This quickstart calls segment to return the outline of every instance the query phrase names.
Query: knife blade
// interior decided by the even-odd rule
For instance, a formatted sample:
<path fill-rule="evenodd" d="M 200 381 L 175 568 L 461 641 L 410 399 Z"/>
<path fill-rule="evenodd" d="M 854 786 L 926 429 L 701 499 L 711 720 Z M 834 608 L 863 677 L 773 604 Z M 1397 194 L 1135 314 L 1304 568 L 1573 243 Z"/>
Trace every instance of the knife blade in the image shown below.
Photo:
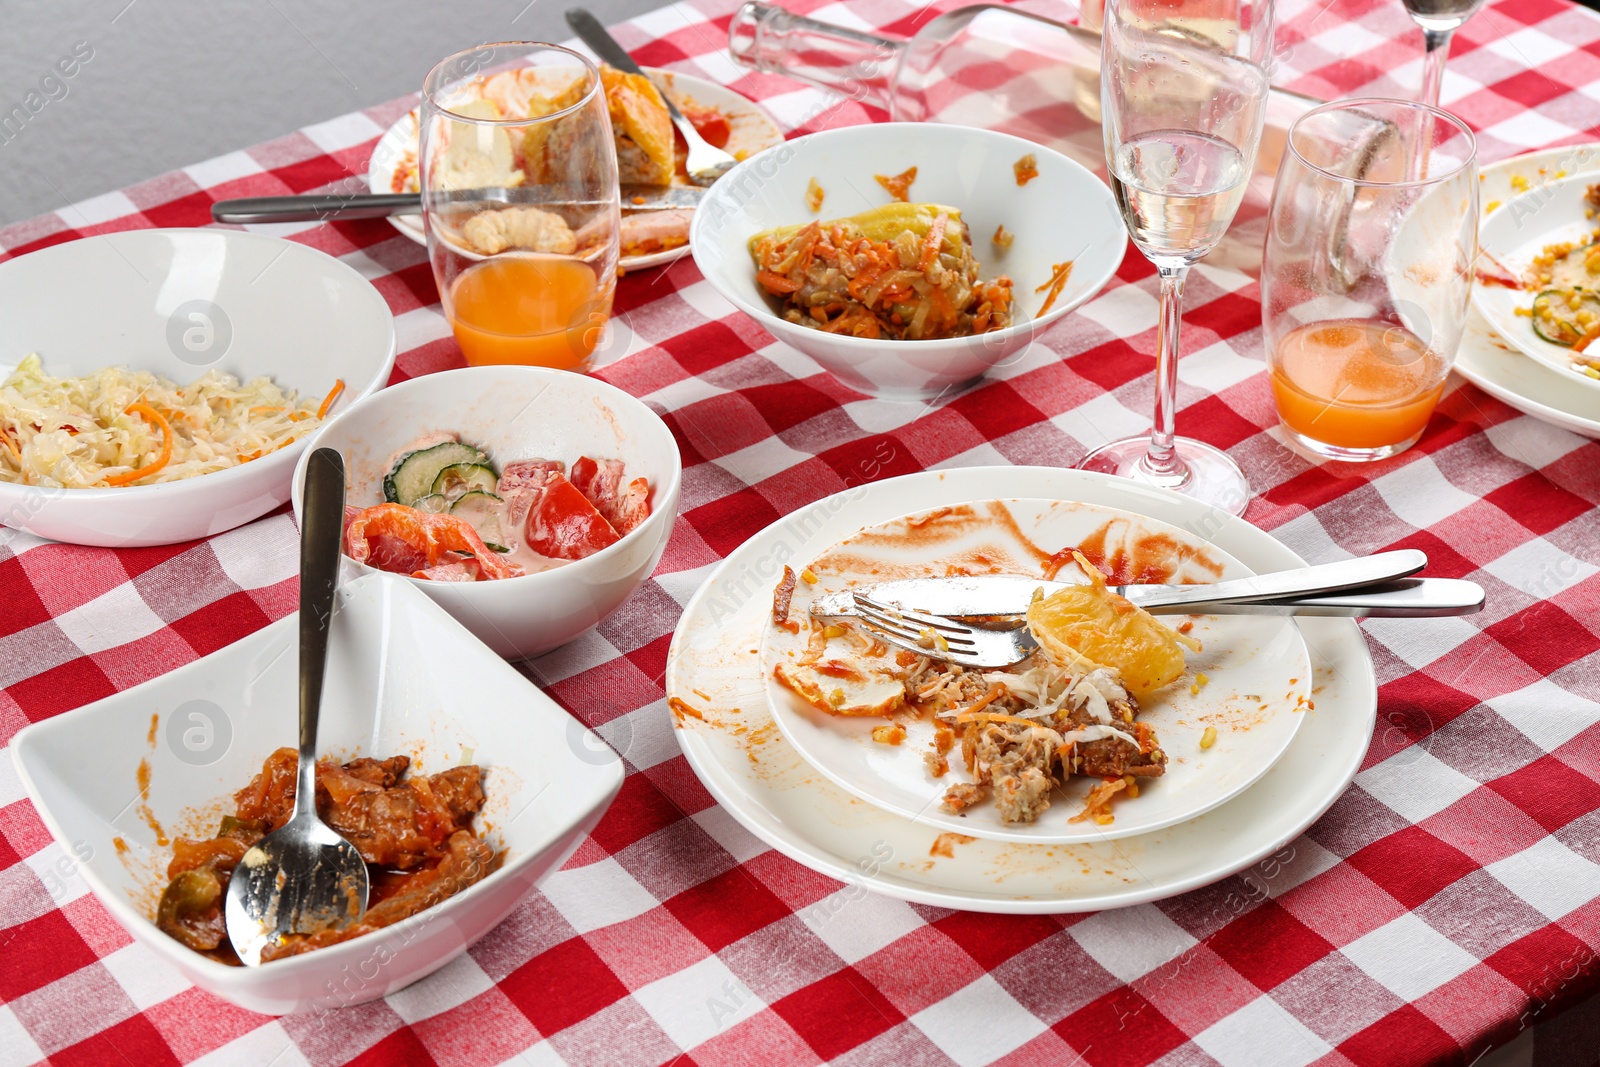
<path fill-rule="evenodd" d="M 571 8 L 566 11 L 565 18 L 571 28 L 602 62 L 626 73 L 649 77 L 595 17 L 592 13 L 583 8 Z M 663 86 L 652 79 L 652 83 L 656 85 L 672 119 L 676 123 L 683 121 L 684 117 Z"/>
<path fill-rule="evenodd" d="M 213 220 L 218 223 L 241 224 L 373 218 L 422 213 L 421 193 L 356 194 L 317 194 L 246 198 L 218 201 L 211 206 Z M 619 187 L 622 209 L 639 211 L 698 207 L 707 190 L 697 186 L 655 186 L 623 182 Z M 450 199 L 536 204 L 564 202 L 551 187 L 531 186 L 506 189 L 458 191 Z"/>

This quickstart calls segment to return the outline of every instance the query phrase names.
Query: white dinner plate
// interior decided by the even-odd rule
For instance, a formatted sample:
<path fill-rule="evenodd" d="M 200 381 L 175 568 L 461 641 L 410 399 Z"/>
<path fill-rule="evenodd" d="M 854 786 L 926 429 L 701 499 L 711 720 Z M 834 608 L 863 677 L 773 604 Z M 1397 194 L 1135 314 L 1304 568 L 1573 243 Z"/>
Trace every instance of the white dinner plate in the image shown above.
<path fill-rule="evenodd" d="M 1494 397 L 1535 418 L 1590 438 L 1600 438 L 1600 391 L 1571 388 L 1571 373 L 1553 369 L 1513 348 L 1475 311 L 1469 313 L 1468 323 L 1453 369 Z M 1521 193 L 1575 174 L 1585 173 L 1600 181 L 1600 143 L 1548 149 L 1487 165 L 1481 169 L 1480 198 L 1484 219 L 1488 219 Z"/>
<path fill-rule="evenodd" d="M 1536 256 L 1549 245 L 1559 242 L 1589 243 L 1597 226 L 1584 202 L 1584 193 L 1600 176 L 1580 173 L 1533 187 L 1505 202 L 1481 222 L 1479 236 L 1480 256 L 1522 278 Z M 1600 392 L 1600 381 L 1573 368 L 1573 349 L 1540 339 L 1532 328 L 1532 320 L 1523 314 L 1532 304 L 1535 293 L 1474 281 L 1473 305 L 1486 322 L 1516 349 L 1582 387 Z"/>
<path fill-rule="evenodd" d="M 659 68 L 643 68 L 675 103 L 689 102 L 719 110 L 729 121 L 730 137 L 725 149 L 732 154 L 748 156 L 784 141 L 782 131 L 769 113 L 745 96 L 709 80 Z M 418 116 L 414 108 L 389 128 L 374 147 L 367 177 L 372 193 L 394 193 L 395 171 L 403 163 L 414 163 L 418 145 Z M 623 257 L 618 264 L 625 270 L 634 271 L 675 261 L 690 252 L 687 242 L 682 246 L 644 256 Z M 427 243 L 421 215 L 389 216 L 389 221 L 403 234 L 419 244 Z"/>
<path fill-rule="evenodd" d="M 1153 567 L 1174 565 L 1168 581 L 1212 581 L 1248 577 L 1253 571 L 1185 530 L 1132 512 L 1083 503 L 1038 498 L 983 501 L 874 524 L 794 566 L 807 567 L 820 579 L 815 585 L 797 584 L 791 613 L 803 626 L 795 635 L 769 622 L 765 629 L 762 663 L 770 709 L 786 741 L 831 781 L 861 799 L 930 827 L 994 840 L 1061 844 L 1101 841 L 1147 833 L 1184 821 L 1225 803 L 1262 777 L 1286 750 L 1302 722 L 1312 683 L 1308 652 L 1292 619 L 1264 616 L 1200 616 L 1190 632 L 1203 649 L 1186 657 L 1186 671 L 1177 681 L 1141 699 L 1140 721 L 1150 724 L 1169 760 L 1164 776 L 1141 780 L 1138 798 L 1120 797 L 1113 803 L 1113 823 L 1072 822 L 1095 780 L 1079 777 L 1054 791 L 1050 808 L 1031 824 L 1005 823 L 991 799 L 954 815 L 941 808 L 945 788 L 971 779 L 955 757 L 947 774 L 934 779 L 922 759 L 935 738 L 932 719 L 905 713 L 893 717 L 907 731 L 904 742 L 892 746 L 872 740 L 872 729 L 888 721 L 881 717 L 840 717 L 813 707 L 775 679 L 773 667 L 804 654 L 809 640 L 807 607 L 815 597 L 876 580 L 946 574 L 948 566 L 979 573 L 996 564 L 1006 571 L 1043 576 L 1041 555 L 1092 542 Z M 1062 582 L 1083 577 L 1070 562 L 1058 572 Z M 1207 728 L 1218 731 L 1210 748 L 1199 747 Z M 1186 616 L 1167 616 L 1160 621 L 1176 627 Z"/>
<path fill-rule="evenodd" d="M 831 877 L 904 900 L 965 910 L 1010 913 L 1078 912 L 1125 906 L 1171 896 L 1227 877 L 1284 847 L 1322 814 L 1346 788 L 1367 750 L 1376 716 L 1376 683 L 1364 640 L 1351 619 L 1297 619 L 1311 658 L 1313 702 L 1283 757 L 1254 786 L 1230 802 L 1192 820 L 1135 837 L 1066 845 L 963 839 L 870 805 L 826 780 L 782 736 L 768 708 L 759 646 L 783 564 L 808 559 L 863 527 L 922 509 L 977 499 L 1013 496 L 1070 500 L 1132 511 L 1182 528 L 1258 572 L 1301 566 L 1300 558 L 1261 529 L 1173 493 L 1090 472 L 1040 467 L 986 467 L 927 472 L 859 486 L 800 509 L 759 533 L 729 555 L 690 601 L 674 635 L 665 678 L 678 740 L 693 771 L 737 822 L 782 854 Z"/>

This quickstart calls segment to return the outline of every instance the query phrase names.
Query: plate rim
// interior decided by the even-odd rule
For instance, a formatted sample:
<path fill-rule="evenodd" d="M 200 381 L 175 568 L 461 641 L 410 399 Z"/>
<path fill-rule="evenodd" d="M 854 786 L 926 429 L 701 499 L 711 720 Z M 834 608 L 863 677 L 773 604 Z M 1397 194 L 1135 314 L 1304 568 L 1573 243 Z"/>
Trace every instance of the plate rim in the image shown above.
<path fill-rule="evenodd" d="M 779 138 L 767 148 L 782 143 L 785 138 L 783 126 L 772 113 L 758 102 L 727 86 L 696 75 L 661 67 L 643 66 L 642 70 L 653 79 L 657 75 L 669 80 L 676 90 L 682 82 L 689 95 L 709 90 L 713 94 L 727 94 L 738 97 L 770 124 Z M 392 192 L 385 181 L 392 172 L 392 168 L 380 171 L 377 162 L 379 151 L 390 140 L 405 140 L 411 135 L 404 127 L 408 124 L 415 129 L 417 109 L 414 105 L 381 133 L 368 160 L 365 178 L 370 193 L 379 194 Z M 677 261 L 688 254 L 690 247 L 688 242 L 681 246 L 641 256 L 619 258 L 618 266 L 625 271 L 636 271 Z M 420 222 L 412 222 L 418 215 L 391 215 L 385 220 L 404 236 L 417 244 L 425 246 L 426 238 Z"/>
<path fill-rule="evenodd" d="M 1269 772 L 1290 749 L 1305 717 L 1291 710 L 1293 725 L 1278 750 L 1235 789 L 1201 806 L 1152 825 L 1131 828 L 1089 831 L 1097 836 L 1061 836 L 1062 830 L 1033 832 L 1039 823 L 1028 824 L 1029 828 L 1001 825 L 997 828 L 960 823 L 954 815 L 941 818 L 929 811 L 931 800 L 918 815 L 911 815 L 862 789 L 812 755 L 791 733 L 791 715 L 780 713 L 773 696 L 780 691 L 769 674 L 764 683 L 769 710 L 786 742 L 813 768 L 843 790 L 884 811 L 929 828 L 972 835 L 986 840 L 1037 845 L 1066 845 L 1093 844 L 1160 831 L 1196 818 L 1239 797 Z M 1077 501 L 1072 503 L 1139 519 L 1184 534 L 1199 543 L 1203 540 L 1173 524 L 1109 505 Z M 1307 674 L 1299 685 L 1306 700 L 1311 699 L 1311 655 L 1300 629 L 1285 618 L 1294 641 L 1303 656 Z M 1051 502 L 1052 498 L 1007 496 L 982 498 L 953 505 L 1039 501 Z M 764 625 L 760 658 L 765 672 L 772 625 Z M 1225 551 L 1226 557 L 1254 575 L 1254 570 Z M 895 517 L 873 526 L 899 521 Z M 838 543 L 821 551 L 831 551 Z"/>
<path fill-rule="evenodd" d="M 803 866 L 841 882 L 911 903 L 993 914 L 1070 914 L 1132 906 L 1172 897 L 1220 881 L 1266 858 L 1300 836 L 1343 796 L 1364 762 L 1378 716 L 1377 681 L 1370 650 L 1354 619 L 1302 619 L 1302 635 L 1306 621 L 1349 642 L 1349 662 L 1342 665 L 1359 671 L 1359 684 L 1337 702 L 1360 705 L 1359 723 L 1346 723 L 1354 739 L 1333 784 L 1291 821 L 1292 825 L 1216 865 L 1207 864 L 1183 877 L 1092 897 L 1026 896 L 923 884 L 850 865 L 787 827 L 773 814 L 771 827 L 752 815 L 703 767 L 692 736 L 696 732 L 679 721 L 673 725 L 679 748 L 698 780 L 736 823 L 772 849 Z M 1055 467 L 995 465 L 923 471 L 891 480 L 920 479 L 934 484 L 952 474 L 981 479 L 999 473 L 1076 481 L 1137 499 L 1171 502 L 1182 499 L 1177 494 L 1106 475 Z M 664 678 L 667 695 L 672 695 L 686 630 L 714 592 L 718 578 L 747 555 L 758 555 L 765 540 L 782 534 L 787 516 L 772 523 L 729 554 L 705 578 L 688 601 L 673 635 Z M 1300 560 L 1299 555 L 1265 531 L 1234 516 L 1218 513 L 1215 517 L 1217 528 L 1272 540 L 1289 559 Z M 1331 658 L 1307 637 L 1314 669 Z M 1231 803 L 1240 803 L 1249 795 L 1247 791 Z M 885 812 L 883 816 L 916 825 Z M 845 493 L 869 489 L 874 482 Z"/>

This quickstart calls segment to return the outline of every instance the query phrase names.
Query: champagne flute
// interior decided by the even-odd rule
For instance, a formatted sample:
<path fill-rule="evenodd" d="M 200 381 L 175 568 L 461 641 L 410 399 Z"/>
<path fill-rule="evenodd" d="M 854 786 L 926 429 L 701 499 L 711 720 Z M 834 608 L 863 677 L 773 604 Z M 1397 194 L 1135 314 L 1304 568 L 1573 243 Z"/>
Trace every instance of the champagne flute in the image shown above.
<path fill-rule="evenodd" d="M 1112 442 L 1085 456 L 1081 468 L 1129 477 L 1174 490 L 1239 515 L 1249 501 L 1248 483 L 1237 465 L 1223 450 L 1174 434 L 1182 290 L 1190 266 L 1215 246 L 1231 223 L 1245 193 L 1262 132 L 1269 82 L 1273 0 L 1107 0 L 1104 12 L 1101 88 L 1105 150 L 1112 188 L 1135 246 L 1158 268 L 1160 291 L 1153 432 Z"/>
<path fill-rule="evenodd" d="M 1413 19 L 1423 29 L 1425 46 L 1423 76 L 1420 101 L 1432 107 L 1439 105 L 1443 77 L 1453 33 L 1478 11 L 1485 0 L 1403 0 L 1404 6 Z"/>
<path fill-rule="evenodd" d="M 561 46 L 532 42 L 506 42 L 478 46 L 443 60 L 426 77 L 420 114 L 419 173 L 429 254 L 446 316 L 468 364 L 526 364 L 586 370 L 611 313 L 619 251 L 620 203 L 613 135 L 599 70 L 585 57 Z"/>

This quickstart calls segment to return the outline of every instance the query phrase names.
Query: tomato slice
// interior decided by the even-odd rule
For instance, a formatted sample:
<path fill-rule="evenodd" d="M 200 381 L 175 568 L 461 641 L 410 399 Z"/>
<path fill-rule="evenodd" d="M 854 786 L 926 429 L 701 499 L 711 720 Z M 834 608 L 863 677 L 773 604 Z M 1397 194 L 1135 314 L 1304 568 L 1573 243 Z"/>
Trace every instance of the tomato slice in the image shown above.
<path fill-rule="evenodd" d="M 571 481 L 621 535 L 626 535 L 650 515 L 648 480 L 641 477 L 624 484 L 624 466 L 621 460 L 595 460 L 584 455 L 572 465 Z"/>
<path fill-rule="evenodd" d="M 484 578 L 494 579 L 517 576 L 525 573 L 520 566 L 506 561 L 486 546 L 470 524 L 454 515 L 427 513 L 397 504 L 381 504 L 363 510 L 348 522 L 345 532 L 346 553 L 353 559 L 387 571 L 414 575 L 438 564 L 459 562 L 463 556 L 472 559 Z"/>
<path fill-rule="evenodd" d="M 527 515 L 524 543 L 535 552 L 551 558 L 571 560 L 582 559 L 616 542 L 620 536 L 598 509 L 561 473 L 550 475 L 530 505 Z"/>

